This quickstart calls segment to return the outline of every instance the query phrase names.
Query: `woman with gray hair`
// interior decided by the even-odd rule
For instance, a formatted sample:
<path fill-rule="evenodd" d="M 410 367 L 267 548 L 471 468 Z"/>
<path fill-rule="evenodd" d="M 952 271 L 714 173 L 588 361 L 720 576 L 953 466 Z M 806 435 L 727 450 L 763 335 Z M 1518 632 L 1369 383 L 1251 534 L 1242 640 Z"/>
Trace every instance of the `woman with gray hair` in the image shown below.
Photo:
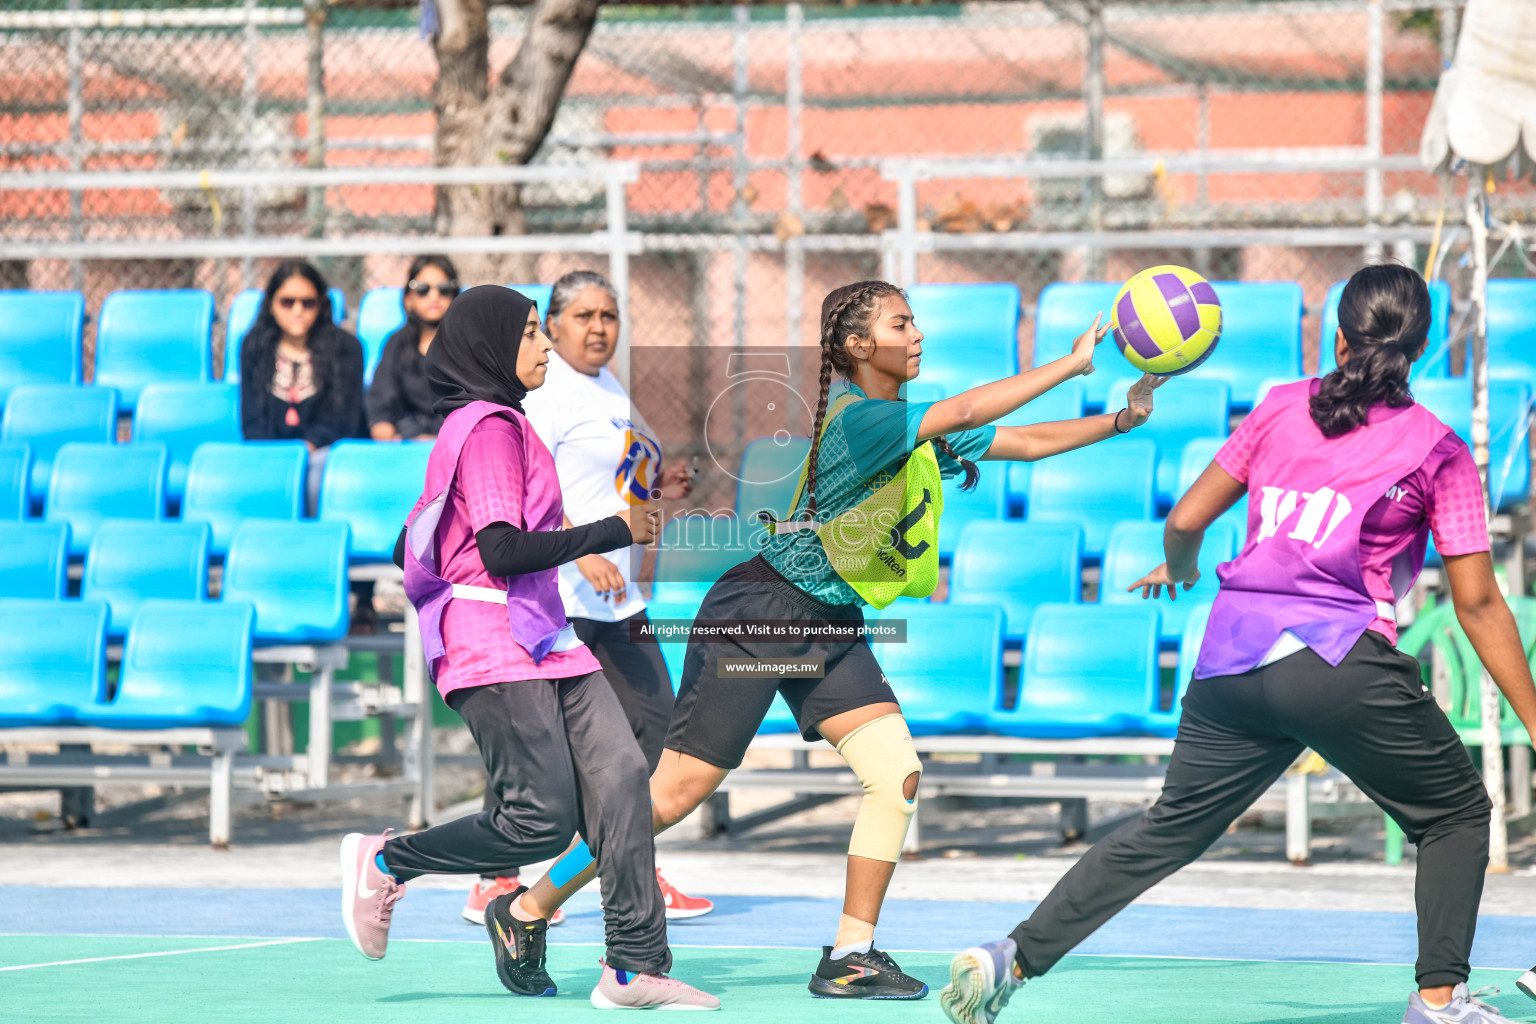
<path fill-rule="evenodd" d="M 690 472 L 681 460 L 663 470 L 660 442 L 616 377 L 606 368 L 618 345 L 620 321 L 615 288 L 602 274 L 580 270 L 563 276 L 554 284 L 544 330 L 553 343 L 545 386 L 523 400 L 526 417 L 552 454 L 564 499 L 565 527 L 582 526 L 652 500 L 684 498 L 691 492 Z M 643 555 L 643 546 L 581 557 L 559 568 L 559 587 L 566 614 L 578 637 L 596 656 L 617 695 L 652 772 L 659 761 L 674 702 L 673 684 L 656 640 L 632 640 L 647 623 L 645 602 L 633 580 Z M 478 925 L 489 901 L 518 887 L 517 877 L 482 878 L 472 890 L 462 916 Z M 681 893 L 658 873 L 668 919 L 694 918 L 713 910 L 713 902 Z"/>

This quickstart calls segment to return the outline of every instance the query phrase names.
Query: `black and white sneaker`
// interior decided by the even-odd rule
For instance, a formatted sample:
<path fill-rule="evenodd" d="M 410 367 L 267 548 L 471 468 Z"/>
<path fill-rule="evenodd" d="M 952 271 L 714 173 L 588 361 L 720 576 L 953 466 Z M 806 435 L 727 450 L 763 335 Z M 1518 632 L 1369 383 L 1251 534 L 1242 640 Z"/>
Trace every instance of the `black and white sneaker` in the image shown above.
<path fill-rule="evenodd" d="M 831 946 L 824 946 L 822 959 L 808 986 L 811 993 L 820 998 L 879 999 L 910 1000 L 924 998 L 929 990 L 927 985 L 905 974 L 888 954 L 873 948 L 866 952 L 852 953 L 833 960 Z"/>
<path fill-rule="evenodd" d="M 1529 997 L 1536 1000 L 1536 966 L 1523 974 L 1516 981 L 1517 987 Z"/>
<path fill-rule="evenodd" d="M 485 926 L 494 950 L 498 978 L 509 991 L 522 996 L 556 996 L 557 988 L 545 969 L 547 920 L 527 922 L 516 919 L 510 913 L 511 906 L 527 888 L 520 885 L 514 892 L 497 897 L 486 905 Z"/>

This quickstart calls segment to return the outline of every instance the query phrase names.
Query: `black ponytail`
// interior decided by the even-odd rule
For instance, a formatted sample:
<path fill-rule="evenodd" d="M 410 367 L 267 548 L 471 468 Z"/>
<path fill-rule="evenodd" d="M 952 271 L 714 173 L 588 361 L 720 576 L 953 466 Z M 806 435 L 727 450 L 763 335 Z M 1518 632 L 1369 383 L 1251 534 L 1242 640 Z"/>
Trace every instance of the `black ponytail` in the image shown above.
<path fill-rule="evenodd" d="M 1365 424 L 1370 408 L 1382 403 L 1395 408 L 1414 403 L 1407 383 L 1411 366 L 1425 345 L 1431 321 L 1430 297 L 1426 283 L 1417 272 L 1395 263 L 1364 267 L 1353 275 L 1342 292 L 1337 318 L 1349 351 L 1349 359 L 1323 379 L 1320 389 L 1310 400 L 1311 416 L 1325 437 L 1338 437 Z M 1333 339 L 1324 338 L 1323 344 L 1335 344 Z"/>

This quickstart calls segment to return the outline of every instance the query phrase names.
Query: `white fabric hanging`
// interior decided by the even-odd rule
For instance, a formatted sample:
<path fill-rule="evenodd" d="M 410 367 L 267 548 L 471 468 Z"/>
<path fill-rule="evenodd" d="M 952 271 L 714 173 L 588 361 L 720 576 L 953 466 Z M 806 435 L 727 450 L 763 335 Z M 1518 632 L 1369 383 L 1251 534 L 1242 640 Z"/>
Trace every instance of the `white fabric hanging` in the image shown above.
<path fill-rule="evenodd" d="M 1453 66 L 1443 71 L 1421 140 L 1420 158 L 1427 169 L 1444 173 L 1455 159 L 1494 168 L 1496 177 L 1502 177 L 1506 168 L 1521 176 L 1536 176 L 1536 49 L 1536 3 L 1531 0 L 1470 0 L 1464 11 Z"/>

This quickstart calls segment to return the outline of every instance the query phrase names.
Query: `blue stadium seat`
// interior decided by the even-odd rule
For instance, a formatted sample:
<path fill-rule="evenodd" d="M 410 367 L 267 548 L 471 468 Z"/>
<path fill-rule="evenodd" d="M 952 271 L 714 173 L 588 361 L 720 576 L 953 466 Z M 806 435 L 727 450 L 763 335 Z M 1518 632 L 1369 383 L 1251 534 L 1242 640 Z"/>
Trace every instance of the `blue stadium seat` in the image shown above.
<path fill-rule="evenodd" d="M 1178 488 L 1182 452 L 1190 442 L 1200 438 L 1225 438 L 1228 433 L 1230 390 L 1225 381 L 1201 378 L 1195 373 L 1188 377 L 1170 381 L 1155 392 L 1155 412 L 1137 431 L 1137 435 L 1154 441 L 1158 446 L 1159 455 L 1156 472 L 1156 486 L 1160 502 L 1170 506 L 1181 492 Z M 1123 395 L 1140 378 L 1122 378 L 1111 386 L 1110 395 L 1122 397 L 1110 404 L 1123 408 Z"/>
<path fill-rule="evenodd" d="M 402 304 L 403 288 L 374 288 L 364 294 L 359 304 L 355 332 L 363 347 L 365 362 L 365 383 L 370 383 L 388 337 L 406 323 L 406 315 Z"/>
<path fill-rule="evenodd" d="M 1188 690 L 1198 658 L 1211 608 L 1210 602 L 1201 602 L 1188 609 L 1184 632 L 1179 645 L 1175 692 L 1169 710 L 1150 716 L 1151 732 L 1167 737 L 1175 736 L 1185 694 Z"/>
<path fill-rule="evenodd" d="M 347 527 L 344 523 L 291 522 L 253 519 L 243 521 L 236 530 L 225 561 L 221 598 L 226 601 L 249 601 L 255 608 L 255 639 L 264 643 L 320 643 L 337 641 L 346 634 L 348 626 Z"/>
<path fill-rule="evenodd" d="M 108 519 L 99 525 L 87 551 L 81 590 L 83 599 L 105 601 L 110 607 L 109 635 L 121 637 L 144 601 L 155 598 L 192 602 L 205 598 L 210 536 L 209 527 L 204 523 Z"/>
<path fill-rule="evenodd" d="M 113 699 L 82 710 L 81 721 L 99 727 L 134 729 L 160 729 L 180 727 L 239 727 L 250 714 L 252 695 L 251 649 L 254 614 L 251 604 L 232 601 L 210 602 L 153 599 L 142 602 L 128 629 L 119 682 Z"/>
<path fill-rule="evenodd" d="M 96 334 L 94 383 L 118 389 L 122 407 L 131 410 L 145 384 L 158 380 L 209 381 L 212 377 L 212 326 L 215 319 L 214 297 L 203 289 L 169 289 L 165 290 L 129 290 L 113 292 L 103 300 Z"/>
<path fill-rule="evenodd" d="M 1112 530 L 1102 569 L 1099 601 L 1105 605 L 1146 605 L 1157 608 L 1161 614 L 1161 640 L 1166 643 L 1178 642 L 1185 630 L 1190 612 L 1196 605 L 1213 600 L 1219 585 L 1215 567 L 1234 558 L 1238 551 L 1237 534 L 1231 524 L 1218 521 L 1206 531 L 1199 558 L 1200 580 L 1191 591 L 1179 590 L 1176 600 L 1169 600 L 1166 594 L 1155 601 L 1144 599 L 1139 591 L 1132 593 L 1126 589 L 1164 561 L 1163 522 L 1123 522 Z"/>
<path fill-rule="evenodd" d="M 145 386 L 134 411 L 133 436 L 138 441 L 161 441 L 167 445 L 170 458 L 166 488 L 168 500 L 175 506 L 181 501 L 192 456 L 198 445 L 209 441 L 238 442 L 242 436 L 238 385 L 226 383 L 154 382 Z"/>
<path fill-rule="evenodd" d="M 736 492 L 736 514 L 745 521 L 760 522 L 754 513 L 765 508 L 780 520 L 786 516 L 810 448 L 809 438 L 789 438 L 785 444 L 774 438 L 764 437 L 749 442 L 742 455 Z"/>
<path fill-rule="evenodd" d="M 1054 388 L 997 421 L 999 426 L 1027 426 L 1042 423 L 1081 418 L 1085 414 L 1086 392 L 1083 378 L 1073 378 Z M 1025 500 L 1032 463 L 1020 462 L 1007 462 L 1007 494 L 1011 513 L 1021 511 Z"/>
<path fill-rule="evenodd" d="M 28 511 L 28 493 L 31 465 L 31 449 L 25 442 L 0 442 L 0 521 L 25 518 Z"/>
<path fill-rule="evenodd" d="M 954 605 L 914 602 L 897 614 L 889 607 L 877 617 L 881 620 L 896 618 L 906 619 L 906 643 L 876 643 L 873 648 L 914 735 L 936 735 L 982 730 L 1001 702 L 1004 611 L 995 605 Z"/>
<path fill-rule="evenodd" d="M 949 575 L 949 602 L 956 604 L 984 604 L 1000 606 L 1006 614 L 1005 634 L 1010 639 L 1023 639 L 1035 608 L 1044 603 L 1078 603 L 1081 599 L 1081 571 L 1082 529 L 1073 523 L 997 522 L 974 522 L 962 532 Z"/>
<path fill-rule="evenodd" d="M 1159 689 L 1158 654 L 1158 611 L 1153 607 L 1046 604 L 1037 609 L 1029 628 L 1016 706 L 992 716 L 991 727 L 1006 734 L 1040 738 L 1093 737 L 1147 732 L 1158 707 Z"/>
<path fill-rule="evenodd" d="M 4 404 L 12 388 L 19 385 L 40 383 L 79 384 L 82 378 L 82 331 L 85 320 L 85 299 L 79 291 L 48 291 L 0 290 L 0 405 Z"/>
<path fill-rule="evenodd" d="M 189 466 L 181 510 L 182 520 L 207 522 L 212 528 L 212 551 L 216 556 L 225 553 L 242 518 L 298 520 L 302 513 L 308 458 L 307 447 L 300 441 L 240 442 L 208 442 L 196 448 Z"/>
<path fill-rule="evenodd" d="M 1077 523 L 1084 528 L 1084 557 L 1097 558 L 1103 555 L 1111 526 L 1123 519 L 1151 520 L 1155 506 L 1154 477 L 1158 447 L 1151 440 L 1133 436 L 1116 438 L 1090 447 L 1054 456 L 1033 464 L 1028 493 L 1028 521 Z"/>
<path fill-rule="evenodd" d="M 1425 354 L 1412 370 L 1412 379 L 1416 381 L 1423 378 L 1442 378 L 1450 375 L 1450 349 L 1446 342 L 1449 331 L 1449 316 L 1452 304 L 1449 284 L 1443 280 L 1429 283 L 1431 302 L 1431 322 Z M 1335 349 L 1338 326 L 1338 305 L 1346 282 L 1340 281 L 1331 286 L 1324 303 L 1321 333 L 1319 339 L 1319 368 L 1317 376 L 1324 376 L 1336 368 Z"/>
<path fill-rule="evenodd" d="M 754 556 L 759 549 L 761 527 L 730 517 L 681 516 L 670 519 L 664 526 L 657 549 L 652 596 L 655 601 L 675 605 L 690 605 L 695 611 L 711 586 L 728 569 Z"/>
<path fill-rule="evenodd" d="M 237 294 L 231 301 L 226 316 L 225 349 L 223 381 L 227 383 L 240 383 L 240 352 L 243 341 L 259 315 L 264 294 L 263 289 L 246 289 Z M 333 287 L 329 289 L 333 320 L 339 326 L 345 321 L 347 312 L 345 296 L 341 289 Z"/>
<path fill-rule="evenodd" d="M 1487 287 L 1488 345 L 1489 374 L 1496 379 L 1518 379 L 1536 389 L 1536 279 L 1500 279 L 1489 280 Z"/>
<path fill-rule="evenodd" d="M 1069 354 L 1074 340 L 1091 327 L 1096 316 L 1102 313 L 1104 322 L 1108 322 L 1120 284 L 1111 282 L 1057 282 L 1046 286 L 1040 293 L 1036 309 L 1033 357 L 1033 365 L 1038 367 Z M 1109 375 L 1101 367 L 1100 371 L 1082 379 L 1087 405 L 1104 408 L 1109 391 Z M 1116 352 L 1101 345 L 1097 359 L 1107 367 L 1112 359 L 1120 358 Z M 1102 345 L 1113 345 L 1113 341 L 1107 339 Z"/>
<path fill-rule="evenodd" d="M 1250 407 L 1256 402 L 1258 386 L 1267 379 L 1294 376 L 1302 370 L 1301 325 L 1303 311 L 1303 293 L 1300 285 L 1294 282 L 1213 281 L 1221 303 L 1223 325 L 1218 350 L 1195 372 L 1200 378 L 1225 380 L 1231 388 L 1231 402 L 1234 407 Z"/>
<path fill-rule="evenodd" d="M 66 596 L 69 526 L 65 523 L 3 522 L 0 526 L 0 593 L 7 597 L 46 599 L 61 599 Z"/>
<path fill-rule="evenodd" d="M 422 494 L 425 485 L 426 467 L 433 444 L 421 440 L 390 443 L 341 441 L 332 446 L 325 463 L 319 501 L 318 518 L 323 521 L 346 522 L 350 527 L 351 558 L 360 561 L 389 561 L 406 518 Z"/>
<path fill-rule="evenodd" d="M 77 713 L 100 701 L 105 692 L 105 634 L 108 610 L 104 603 L 12 598 L 0 598 L 0 621 L 6 624 L 0 631 L 0 727 L 16 727 L 77 724 Z"/>
<path fill-rule="evenodd" d="M 1214 460 L 1216 454 L 1224 443 L 1224 438 L 1201 438 L 1190 442 L 1185 448 L 1181 459 L 1179 476 L 1178 495 L 1182 496 Z M 1247 498 L 1245 494 L 1238 502 L 1218 519 L 1218 523 L 1226 523 L 1232 527 L 1240 550 L 1245 540 L 1247 531 Z"/>
<path fill-rule="evenodd" d="M 940 558 L 951 558 L 963 532 L 971 523 L 999 521 L 1005 518 L 1007 513 L 1007 472 L 1004 464 L 978 462 L 979 477 L 975 488 L 969 491 L 962 490 L 963 476 L 957 476 L 945 481 L 943 495 L 943 509 L 939 524 L 938 542 Z"/>
<path fill-rule="evenodd" d="M 1526 424 L 1532 401 L 1531 387 L 1524 380 L 1496 379 L 1489 382 L 1489 492 L 1496 510 L 1504 511 L 1524 501 L 1530 492 L 1530 442 Z M 1420 380 L 1411 386 L 1415 399 L 1470 444 L 1472 407 L 1471 381 L 1468 377 Z"/>
<path fill-rule="evenodd" d="M 101 522 L 109 517 L 157 521 L 163 516 L 165 479 L 168 456 L 164 443 L 150 442 L 115 445 L 72 442 L 61 447 L 54 461 L 46 505 L 46 519 L 51 522 L 69 522 L 71 555 L 85 555 Z"/>
<path fill-rule="evenodd" d="M 252 288 L 243 290 L 232 299 L 228 308 L 225 321 L 224 361 L 223 382 L 237 384 L 240 380 L 240 353 L 243 340 L 253 326 L 259 314 L 264 290 Z"/>
<path fill-rule="evenodd" d="M 542 322 L 547 317 L 553 286 L 545 284 L 512 284 L 507 286 L 534 301 Z"/>
<path fill-rule="evenodd" d="M 13 390 L 6 403 L 0 425 L 0 441 L 28 443 L 32 456 L 28 496 L 32 503 L 40 502 L 47 492 L 55 455 L 61 445 L 70 442 L 108 443 L 114 441 L 118 408 L 117 393 L 112 388 L 82 387 L 62 384 L 20 385 Z"/>
<path fill-rule="evenodd" d="M 918 329 L 924 334 L 921 381 L 942 387 L 948 395 L 1019 373 L 1018 330 L 1021 302 L 1019 287 L 1011 283 L 970 283 L 962 284 L 916 284 L 906 290 Z"/>

